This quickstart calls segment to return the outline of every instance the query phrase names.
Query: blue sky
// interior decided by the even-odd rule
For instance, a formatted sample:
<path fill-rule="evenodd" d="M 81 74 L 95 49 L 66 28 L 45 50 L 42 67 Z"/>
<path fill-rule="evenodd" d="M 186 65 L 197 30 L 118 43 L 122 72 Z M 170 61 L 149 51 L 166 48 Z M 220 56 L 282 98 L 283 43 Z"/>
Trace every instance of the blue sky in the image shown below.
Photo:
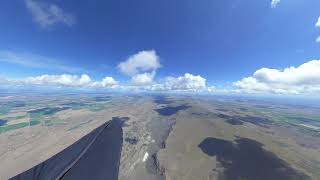
<path fill-rule="evenodd" d="M 168 0 L 142 0 L 128 1 L 120 0 L 68 1 L 56 0 L 52 1 L 40 0 L 13 0 L 0 2 L 0 76 L 9 79 L 22 79 L 28 77 L 36 77 L 46 74 L 50 75 L 69 74 L 75 75 L 88 74 L 93 81 L 98 81 L 106 76 L 114 78 L 118 82 L 124 84 L 130 84 L 134 75 L 127 75 L 120 70 L 118 65 L 136 54 L 143 51 L 154 52 L 161 66 L 141 71 L 137 74 L 149 73 L 152 77 L 152 84 L 158 84 L 168 77 L 183 78 L 186 72 L 194 76 L 199 75 L 206 80 L 206 86 L 212 86 L 224 88 L 244 78 L 253 76 L 254 72 L 262 68 L 276 69 L 280 71 L 291 66 L 297 67 L 312 60 L 319 60 L 320 50 L 320 43 L 315 42 L 320 33 L 320 29 L 315 26 L 320 15 L 320 0 L 281 0 L 275 7 L 271 7 L 271 0 L 226 0 L 222 1 L 210 0 L 197 1 L 185 0 L 172 1 Z M 290 88 L 281 86 L 282 89 Z"/>

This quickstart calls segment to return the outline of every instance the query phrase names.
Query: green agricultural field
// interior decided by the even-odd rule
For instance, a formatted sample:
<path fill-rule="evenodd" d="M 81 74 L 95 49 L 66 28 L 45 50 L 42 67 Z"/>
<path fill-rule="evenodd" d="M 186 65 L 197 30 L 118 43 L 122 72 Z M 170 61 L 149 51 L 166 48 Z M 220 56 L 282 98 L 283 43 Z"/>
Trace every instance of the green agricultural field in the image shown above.
<path fill-rule="evenodd" d="M 104 105 L 100 104 L 92 104 L 88 105 L 85 107 L 91 111 L 100 111 L 104 109 L 105 108 Z"/>
<path fill-rule="evenodd" d="M 6 132 L 7 131 L 14 130 L 26 127 L 27 126 L 29 126 L 29 122 L 23 122 L 21 123 L 10 125 L 1 126 L 0 129 L 0 133 Z"/>
<path fill-rule="evenodd" d="M 0 115 L 7 115 L 10 111 L 11 109 L 8 107 L 0 107 Z"/>
<path fill-rule="evenodd" d="M 31 122 L 30 120 L 30 126 L 34 126 L 40 124 L 41 122 L 36 120 L 32 120 Z"/>
<path fill-rule="evenodd" d="M 7 120 L 14 120 L 21 119 L 27 117 L 27 115 L 20 115 L 20 116 L 6 117 Z"/>

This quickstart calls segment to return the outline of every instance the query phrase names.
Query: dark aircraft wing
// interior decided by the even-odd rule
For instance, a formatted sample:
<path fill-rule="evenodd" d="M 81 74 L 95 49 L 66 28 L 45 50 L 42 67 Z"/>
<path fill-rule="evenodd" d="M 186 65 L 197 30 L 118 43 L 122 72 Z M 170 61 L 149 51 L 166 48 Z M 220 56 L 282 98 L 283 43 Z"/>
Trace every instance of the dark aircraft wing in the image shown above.
<path fill-rule="evenodd" d="M 114 180 L 118 179 L 118 175 L 121 152 L 123 140 L 122 124 L 123 122 L 121 118 L 115 117 L 112 120 L 105 123 L 88 134 L 70 146 L 47 160 L 24 172 L 12 178 L 14 180 L 51 180 L 55 179 L 68 180 L 98 180 L 102 179 L 106 180 Z"/>

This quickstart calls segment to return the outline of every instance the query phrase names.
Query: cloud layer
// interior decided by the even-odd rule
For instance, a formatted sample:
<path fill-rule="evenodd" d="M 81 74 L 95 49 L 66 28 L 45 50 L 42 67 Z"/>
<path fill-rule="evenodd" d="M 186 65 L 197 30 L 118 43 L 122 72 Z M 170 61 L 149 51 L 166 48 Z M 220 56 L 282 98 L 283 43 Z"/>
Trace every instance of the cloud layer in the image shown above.
<path fill-rule="evenodd" d="M 75 17 L 73 15 L 66 12 L 56 5 L 51 3 L 39 2 L 40 1 L 30 0 L 25 0 L 25 4 L 27 8 L 31 13 L 35 22 L 39 24 L 41 27 L 46 28 L 48 27 L 59 23 L 64 24 L 68 26 L 72 26 L 76 21 Z"/>
<path fill-rule="evenodd" d="M 244 78 L 242 80 L 232 83 L 237 88 L 236 90 L 240 92 L 253 93 L 261 93 L 284 94 L 320 94 L 320 60 L 312 60 L 297 67 L 291 67 L 280 70 L 276 69 L 262 68 L 256 71 L 252 76 Z"/>
<path fill-rule="evenodd" d="M 128 59 L 120 63 L 118 67 L 121 72 L 131 78 L 129 83 L 122 85 L 112 77 L 106 77 L 100 81 L 93 81 L 88 74 L 84 74 L 80 75 L 68 74 L 48 75 L 48 74 L 17 80 L 9 80 L 3 78 L 2 82 L 7 84 L 24 85 L 51 86 L 90 88 L 118 88 L 128 90 L 134 89 L 135 90 L 180 91 L 208 91 L 212 92 L 214 88 L 206 88 L 206 79 L 198 75 L 194 75 L 186 72 L 183 76 L 175 77 L 166 77 L 159 83 L 154 81 L 157 69 L 161 67 L 159 57 L 153 49 L 148 51 L 141 51 L 128 57 Z M 56 64 L 49 59 L 44 57 L 31 55 L 23 55 L 10 52 L 0 52 L 0 61 L 7 63 L 16 64 L 29 67 L 40 68 L 47 67 L 64 70 L 68 70 L 68 68 L 64 66 Z"/>
<path fill-rule="evenodd" d="M 53 85 L 62 86 L 79 87 L 83 87 L 88 85 L 91 83 L 91 79 L 88 75 L 84 74 L 83 73 L 80 77 L 76 75 L 64 74 L 60 75 L 43 75 L 34 77 L 30 77 L 22 81 L 27 84 L 42 85 Z"/>
<path fill-rule="evenodd" d="M 195 92 L 218 93 L 237 93 L 260 94 L 302 95 L 320 95 L 320 60 L 311 60 L 299 66 L 282 69 L 261 68 L 254 72 L 252 76 L 246 77 L 238 81 L 232 83 L 231 87 L 226 86 L 221 89 L 216 88 L 213 86 L 207 86 L 206 80 L 203 76 L 186 73 L 182 76 L 174 77 L 166 77 L 158 82 L 153 81 L 155 73 L 142 73 L 132 76 L 130 83 L 125 84 L 121 84 L 113 78 L 108 76 L 100 81 L 93 81 L 88 74 L 76 75 L 69 74 L 53 75 L 43 75 L 17 80 L 11 80 L 0 77 L 0 85 L 10 84 L 13 85 L 29 85 L 55 87 L 95 88 L 116 88 L 129 91 L 135 90 L 179 92 Z"/>
<path fill-rule="evenodd" d="M 100 81 L 93 81 L 90 77 L 89 75 L 85 74 L 79 75 L 81 76 L 69 74 L 54 75 L 50 75 L 44 74 L 46 75 L 42 75 L 33 77 L 28 77 L 24 79 L 8 79 L 1 77 L 0 78 L 0 85 L 20 85 L 37 86 L 58 87 L 64 87 L 85 88 L 114 88 L 118 87 L 118 82 L 111 77 L 106 77 Z"/>
<path fill-rule="evenodd" d="M 184 76 L 174 77 L 166 77 L 162 83 L 153 83 L 153 76 L 156 74 L 148 73 L 144 73 L 142 74 L 138 74 L 132 77 L 132 81 L 128 84 L 121 84 L 113 78 L 108 76 L 100 81 L 93 81 L 88 74 L 83 74 L 79 76 L 70 74 L 52 75 L 43 75 L 32 77 L 28 77 L 24 79 L 14 80 L 6 79 L 0 76 L 0 85 L 5 85 L 3 84 L 12 85 L 44 86 L 49 87 L 63 87 L 86 88 L 118 88 L 124 90 L 131 90 L 166 91 L 195 91 L 212 92 L 216 89 L 213 86 L 209 87 L 206 86 L 206 79 L 198 75 L 193 75 L 189 73 L 184 74 Z"/>
<path fill-rule="evenodd" d="M 108 76 L 99 81 L 92 80 L 90 76 L 86 74 L 79 75 L 69 74 L 58 74 L 48 75 L 48 74 L 16 80 L 8 79 L 0 77 L 0 85 L 29 85 L 40 86 L 63 87 L 88 88 L 117 88 L 120 90 L 127 90 L 170 91 L 179 91 L 217 93 L 234 93 L 273 94 L 296 95 L 320 95 L 320 60 L 312 60 L 296 67 L 290 67 L 283 69 L 261 68 L 256 71 L 250 76 L 234 82 L 229 85 L 218 88 L 214 86 L 208 86 L 206 78 L 200 75 L 194 75 L 191 73 L 186 73 L 182 76 L 174 77 L 171 76 L 162 78 L 155 82 L 156 71 L 161 67 L 158 54 L 153 50 L 150 51 L 141 51 L 131 56 L 126 60 L 122 62 L 118 65 L 119 70 L 124 74 L 130 77 L 130 81 L 123 84 L 118 82 L 112 77 Z M 30 56 L 32 58 L 25 58 L 28 56 L 23 56 L 8 52 L 0 52 L 0 62 L 16 64 L 31 67 L 43 67 L 48 66 L 63 70 L 69 69 L 64 66 L 59 65 L 52 62 L 45 58 Z M 33 62 L 25 61 L 25 59 L 38 60 Z"/>

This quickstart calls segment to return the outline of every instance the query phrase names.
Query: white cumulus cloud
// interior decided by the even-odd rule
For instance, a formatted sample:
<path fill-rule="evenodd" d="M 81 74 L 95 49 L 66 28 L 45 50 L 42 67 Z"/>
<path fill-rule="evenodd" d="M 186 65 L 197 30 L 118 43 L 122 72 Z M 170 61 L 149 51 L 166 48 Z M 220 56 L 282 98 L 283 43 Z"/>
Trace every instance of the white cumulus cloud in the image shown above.
<path fill-rule="evenodd" d="M 118 66 L 121 72 L 125 74 L 130 76 L 134 76 L 134 75 L 150 71 L 154 71 L 159 68 L 161 67 L 161 65 L 159 59 L 159 58 L 154 50 L 149 50 L 151 51 L 141 51 L 131 56 L 125 61 L 120 63 Z"/>
<path fill-rule="evenodd" d="M 41 2 L 33 0 L 25 0 L 25 3 L 26 7 L 31 13 L 35 22 L 39 24 L 40 26 L 44 28 L 60 23 L 64 24 L 68 26 L 72 26 L 76 21 L 74 16 L 73 15 L 66 12 L 56 5 L 51 3 Z"/>
<path fill-rule="evenodd" d="M 111 77 L 106 77 L 100 81 L 93 81 L 90 77 L 90 76 L 86 74 L 82 74 L 81 76 L 69 74 L 54 75 L 50 75 L 47 74 L 43 75 L 31 77 L 29 77 L 22 79 L 11 79 L 1 78 L 0 76 L 0 85 L 19 85 L 24 86 L 22 85 L 33 86 L 37 86 L 58 87 L 64 87 L 85 88 L 114 88 L 118 87 L 118 81 Z"/>
<path fill-rule="evenodd" d="M 315 27 L 320 28 L 320 16 L 319 16 L 317 21 L 315 25 Z"/>
<path fill-rule="evenodd" d="M 252 76 L 244 78 L 241 80 L 233 83 L 239 92 L 258 93 L 286 94 L 303 94 L 307 95 L 320 93 L 320 60 L 312 60 L 297 67 L 291 67 L 283 69 L 284 70 L 266 68 L 262 68 L 256 71 Z"/>
<path fill-rule="evenodd" d="M 271 6 L 272 8 L 276 8 L 277 6 L 280 2 L 280 0 L 272 0 L 271 2 Z"/>
<path fill-rule="evenodd" d="M 135 82 L 130 81 L 133 86 L 127 86 L 123 88 L 128 88 L 132 90 L 136 90 L 157 91 L 178 92 L 215 92 L 215 89 L 216 90 L 214 86 L 207 87 L 206 84 L 206 79 L 202 77 L 199 75 L 194 75 L 189 73 L 185 73 L 183 76 L 175 77 L 167 77 L 162 80 L 163 81 L 158 82 L 154 82 L 152 81 L 154 74 L 150 73 L 146 73 L 142 74 L 138 74 L 138 76 L 134 76 L 134 78 Z"/>
<path fill-rule="evenodd" d="M 131 79 L 131 84 L 135 86 L 142 86 L 151 85 L 153 83 L 154 75 L 155 77 L 155 72 L 154 71 L 150 73 L 145 73 L 134 75 Z"/>
<path fill-rule="evenodd" d="M 196 76 L 188 73 L 185 73 L 184 76 L 176 77 L 168 77 L 166 78 L 164 86 L 168 89 L 175 90 L 198 90 L 205 89 L 206 87 L 206 79 L 202 77 L 199 75 Z"/>
<path fill-rule="evenodd" d="M 100 82 L 97 83 L 101 84 L 102 87 L 117 87 L 119 83 L 120 82 L 116 81 L 113 77 L 106 77 Z"/>
<path fill-rule="evenodd" d="M 61 75 L 44 75 L 33 77 L 26 78 L 26 79 L 22 81 L 27 84 L 41 85 L 66 86 L 75 87 L 88 86 L 92 82 L 90 77 L 86 74 L 82 74 L 80 77 L 76 75 L 64 74 Z"/>
<path fill-rule="evenodd" d="M 136 86 L 151 85 L 156 74 L 156 70 L 161 67 L 160 61 L 158 56 L 154 50 L 150 50 L 148 51 L 141 51 L 135 54 L 130 56 L 128 59 L 122 62 L 118 65 L 118 67 L 122 73 L 131 77 L 131 85 Z"/>
<path fill-rule="evenodd" d="M 316 42 L 319 43 L 320 43 L 320 36 L 319 36 L 316 38 Z"/>

